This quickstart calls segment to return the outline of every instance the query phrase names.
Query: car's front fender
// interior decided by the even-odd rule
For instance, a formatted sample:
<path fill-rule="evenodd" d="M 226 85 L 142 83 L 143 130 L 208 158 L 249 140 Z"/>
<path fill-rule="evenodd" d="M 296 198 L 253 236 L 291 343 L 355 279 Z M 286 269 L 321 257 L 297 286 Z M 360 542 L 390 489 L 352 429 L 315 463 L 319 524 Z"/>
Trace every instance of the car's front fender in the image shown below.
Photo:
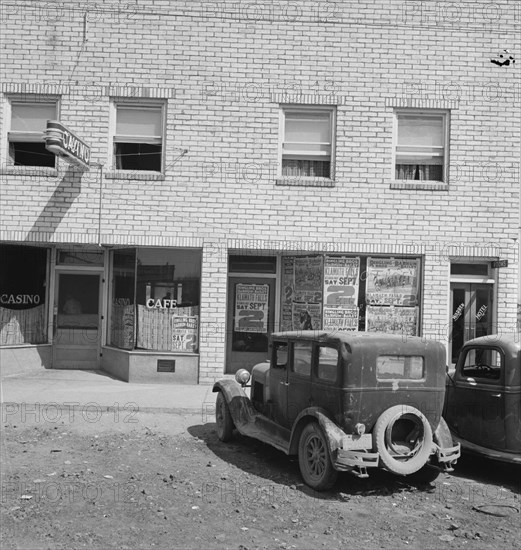
<path fill-rule="evenodd" d="M 242 427 L 252 421 L 257 413 L 242 386 L 238 384 L 235 380 L 226 380 L 215 381 L 212 391 L 222 393 L 227 403 L 234 423 L 240 432 Z"/>

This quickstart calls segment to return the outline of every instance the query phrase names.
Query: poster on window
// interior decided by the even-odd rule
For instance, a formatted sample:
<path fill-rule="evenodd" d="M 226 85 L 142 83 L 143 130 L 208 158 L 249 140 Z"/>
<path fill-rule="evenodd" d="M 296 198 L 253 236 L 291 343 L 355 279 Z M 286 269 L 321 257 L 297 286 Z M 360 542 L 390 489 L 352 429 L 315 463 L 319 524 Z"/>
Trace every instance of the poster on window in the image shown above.
<path fill-rule="evenodd" d="M 172 349 L 176 351 L 189 351 L 193 352 L 197 351 L 198 321 L 198 316 L 172 316 Z"/>
<path fill-rule="evenodd" d="M 283 257 L 282 260 L 281 285 L 281 323 L 280 330 L 284 331 L 288 330 L 292 330 L 293 326 L 292 315 L 292 308 L 294 288 L 294 257 Z"/>
<path fill-rule="evenodd" d="M 293 302 L 293 330 L 319 330 L 321 327 L 321 304 L 303 303 L 299 303 Z"/>
<path fill-rule="evenodd" d="M 357 306 L 334 307 L 328 307 L 324 306 L 323 317 L 323 329 L 331 332 L 340 331 L 354 331 L 358 330 L 359 316 L 359 310 Z"/>
<path fill-rule="evenodd" d="M 321 303 L 323 294 L 323 259 L 321 256 L 305 257 L 300 257 L 294 257 L 294 293 L 293 302 L 317 303 Z"/>
<path fill-rule="evenodd" d="M 383 332 L 400 334 L 413 336 L 417 335 L 418 317 L 419 307 L 373 306 L 367 306 L 366 311 L 366 332 Z"/>
<path fill-rule="evenodd" d="M 367 258 L 367 272 L 366 303 L 372 305 L 384 305 L 415 306 L 418 302 L 418 292 L 420 259 L 412 259 L 375 258 Z"/>
<path fill-rule="evenodd" d="M 358 300 L 359 275 L 360 265 L 360 258 L 326 256 L 324 264 L 324 306 L 332 306 L 336 307 L 343 306 L 358 306 Z"/>
<path fill-rule="evenodd" d="M 240 283 L 235 285 L 235 315 L 234 332 L 241 332 L 268 333 L 268 315 L 269 285 L 265 284 L 244 284 Z"/>

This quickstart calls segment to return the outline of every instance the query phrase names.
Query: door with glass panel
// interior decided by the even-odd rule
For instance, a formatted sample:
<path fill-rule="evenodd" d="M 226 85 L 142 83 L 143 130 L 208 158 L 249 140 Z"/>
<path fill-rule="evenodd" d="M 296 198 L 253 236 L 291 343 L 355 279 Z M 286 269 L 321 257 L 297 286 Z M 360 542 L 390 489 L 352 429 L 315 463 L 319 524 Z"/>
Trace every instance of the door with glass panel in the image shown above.
<path fill-rule="evenodd" d="M 451 283 L 451 310 L 449 344 L 449 354 L 452 365 L 456 362 L 460 351 L 464 343 L 471 339 L 491 334 L 492 328 L 492 285 L 488 284 L 460 283 Z"/>
<path fill-rule="evenodd" d="M 100 345 L 100 297 L 101 273 L 90 273 L 61 271 L 56 273 L 56 281 L 54 311 L 53 344 L 53 368 L 60 369 L 99 369 Z"/>

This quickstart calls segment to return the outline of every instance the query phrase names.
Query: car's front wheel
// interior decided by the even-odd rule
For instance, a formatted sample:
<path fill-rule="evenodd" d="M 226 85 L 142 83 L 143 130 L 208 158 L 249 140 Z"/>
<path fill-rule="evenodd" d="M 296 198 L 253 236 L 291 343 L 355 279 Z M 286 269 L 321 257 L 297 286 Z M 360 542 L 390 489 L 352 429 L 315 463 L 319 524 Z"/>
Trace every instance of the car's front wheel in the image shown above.
<path fill-rule="evenodd" d="M 228 441 L 232 438 L 234 425 L 228 405 L 225 398 L 219 390 L 216 401 L 216 426 L 218 438 L 224 442 Z"/>
<path fill-rule="evenodd" d="M 298 457 L 301 474 L 306 484 L 317 491 L 321 491 L 329 489 L 335 484 L 338 474 L 331 461 L 327 441 L 320 426 L 317 423 L 313 422 L 306 425 L 303 430 L 300 437 L 298 451 Z"/>

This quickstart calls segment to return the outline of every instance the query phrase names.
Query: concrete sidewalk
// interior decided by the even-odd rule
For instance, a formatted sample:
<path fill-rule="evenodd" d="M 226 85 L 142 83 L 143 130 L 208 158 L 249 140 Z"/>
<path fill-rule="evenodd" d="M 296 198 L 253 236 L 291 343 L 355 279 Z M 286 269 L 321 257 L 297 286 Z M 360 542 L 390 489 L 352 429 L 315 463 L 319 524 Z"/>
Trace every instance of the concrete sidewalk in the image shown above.
<path fill-rule="evenodd" d="M 152 411 L 170 412 L 174 414 L 187 413 L 200 413 L 205 410 L 208 414 L 214 410 L 215 398 L 211 385 L 168 385 L 128 383 L 114 378 L 101 371 L 67 370 L 42 370 L 42 371 L 4 377 L 1 382 L 0 399 L 3 409 L 24 405 L 40 405 L 51 404 L 63 408 L 71 407 L 82 408 L 89 404 L 92 409 L 97 407 L 106 410 L 116 407 L 122 411 L 125 407 L 143 412 Z"/>

